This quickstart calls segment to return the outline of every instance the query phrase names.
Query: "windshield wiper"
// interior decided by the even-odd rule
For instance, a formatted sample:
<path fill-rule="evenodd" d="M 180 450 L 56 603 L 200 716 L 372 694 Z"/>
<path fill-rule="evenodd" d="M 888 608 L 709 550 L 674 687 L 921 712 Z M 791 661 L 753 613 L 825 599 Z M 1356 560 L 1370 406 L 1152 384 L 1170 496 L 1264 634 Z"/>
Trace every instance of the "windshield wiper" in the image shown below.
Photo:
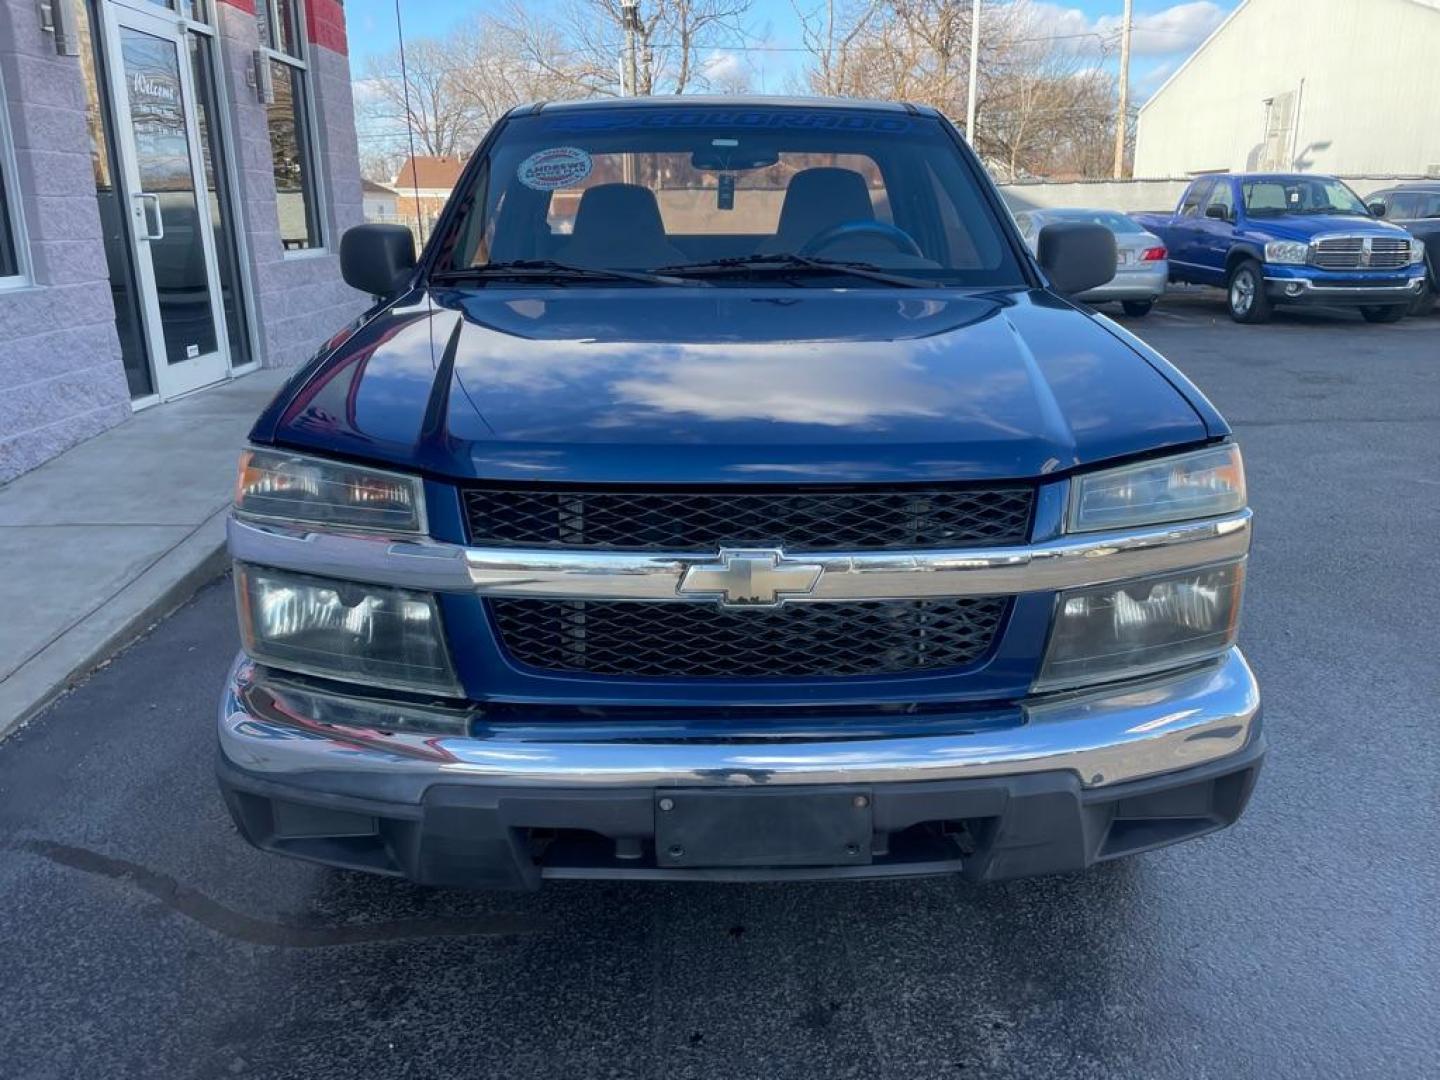
<path fill-rule="evenodd" d="M 643 271 L 581 266 L 547 259 L 534 259 L 497 262 L 433 274 L 431 279 L 437 283 L 507 278 L 531 278 L 557 280 L 623 280 L 652 285 L 682 285 L 690 283 L 679 277 Z"/>
<path fill-rule="evenodd" d="M 818 270 L 822 272 L 847 274 L 905 288 L 933 288 L 938 283 L 888 273 L 873 264 L 801 255 L 797 253 L 774 253 L 761 255 L 739 256 L 700 262 L 659 267 L 659 272 L 683 274 L 688 277 L 703 275 L 741 273 L 756 270 L 769 270 L 780 273 L 802 269 Z"/>

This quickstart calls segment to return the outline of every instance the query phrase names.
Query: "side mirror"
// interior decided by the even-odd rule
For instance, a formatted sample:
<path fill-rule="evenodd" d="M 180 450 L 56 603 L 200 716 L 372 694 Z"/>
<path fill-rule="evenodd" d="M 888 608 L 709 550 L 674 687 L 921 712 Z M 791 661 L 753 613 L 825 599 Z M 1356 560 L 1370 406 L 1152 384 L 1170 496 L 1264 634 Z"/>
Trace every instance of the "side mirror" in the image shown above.
<path fill-rule="evenodd" d="M 1037 244 L 1038 260 L 1056 291 L 1068 295 L 1078 294 L 1107 283 L 1115 277 L 1117 266 L 1117 248 L 1114 234 L 1105 226 L 1086 223 L 1069 222 L 1046 225 L 1040 231 Z"/>
<path fill-rule="evenodd" d="M 1211 205 L 1206 208 L 1205 215 L 1208 218 L 1226 221 L 1230 219 L 1229 213 L 1225 207 L 1217 205 Z"/>
<path fill-rule="evenodd" d="M 1378 218 L 1383 218 L 1386 214 L 1386 204 L 1379 201 L 1368 203 L 1368 208 L 1371 214 Z"/>
<path fill-rule="evenodd" d="M 402 287 L 417 263 L 413 235 L 407 227 L 393 224 L 366 224 L 350 228 L 342 235 L 340 249 L 340 266 L 343 280 L 355 289 L 379 297 L 388 296 Z"/>

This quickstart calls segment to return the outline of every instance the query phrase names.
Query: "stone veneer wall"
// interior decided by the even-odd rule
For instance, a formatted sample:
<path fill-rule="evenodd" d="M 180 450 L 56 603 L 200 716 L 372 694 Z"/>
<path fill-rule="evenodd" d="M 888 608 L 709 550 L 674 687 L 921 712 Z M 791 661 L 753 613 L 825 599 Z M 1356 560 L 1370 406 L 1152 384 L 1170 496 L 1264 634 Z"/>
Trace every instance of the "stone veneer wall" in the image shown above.
<path fill-rule="evenodd" d="M 56 55 L 52 36 L 40 30 L 35 0 L 0 0 L 0 72 L 18 172 L 14 179 L 20 195 L 20 213 L 28 239 L 33 285 L 19 290 L 0 290 L 0 484 L 34 467 L 79 442 L 124 421 L 131 413 L 115 325 L 86 122 L 86 97 L 79 60 Z"/>
<path fill-rule="evenodd" d="M 0 290 L 0 484 L 128 418 L 130 405 L 116 332 L 86 127 L 84 85 L 78 58 L 56 56 L 53 38 L 39 29 L 36 0 L 0 0 L 0 72 L 17 161 L 21 214 L 28 237 L 33 285 L 17 291 Z M 317 180 L 323 192 L 326 250 L 285 255 L 280 239 L 265 109 L 256 99 L 250 71 L 258 36 L 251 0 L 221 0 L 215 5 L 232 139 L 230 154 L 240 193 L 239 219 L 248 265 L 242 268 L 253 302 L 262 366 L 279 367 L 299 363 L 333 332 L 367 307 L 367 299 L 340 281 L 337 252 L 341 232 L 362 220 L 362 202 L 343 13 L 338 0 L 310 0 L 307 10 L 309 89 L 315 100 Z"/>
<path fill-rule="evenodd" d="M 340 278 L 338 252 L 340 233 L 364 221 L 358 155 L 342 9 L 336 0 L 310 0 L 307 5 L 308 85 L 316 106 L 315 150 L 324 207 L 326 250 L 285 253 L 281 242 L 265 106 L 259 103 L 247 74 L 259 39 L 252 0 L 224 0 L 215 5 L 228 79 L 233 139 L 232 155 L 241 193 L 241 224 L 246 234 L 263 367 L 289 366 L 303 361 L 329 336 L 368 306 L 367 298 L 346 286 Z"/>

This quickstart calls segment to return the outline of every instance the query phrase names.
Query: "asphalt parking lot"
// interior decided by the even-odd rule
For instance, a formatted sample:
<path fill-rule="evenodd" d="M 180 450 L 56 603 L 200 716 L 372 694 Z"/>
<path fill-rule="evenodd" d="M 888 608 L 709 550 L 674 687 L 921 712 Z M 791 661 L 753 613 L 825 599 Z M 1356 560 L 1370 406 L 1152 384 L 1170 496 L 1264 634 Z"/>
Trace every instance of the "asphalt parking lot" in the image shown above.
<path fill-rule="evenodd" d="M 952 880 L 787 886 L 552 885 L 536 895 L 446 893 L 260 856 L 235 836 L 213 787 L 211 709 L 236 645 L 228 583 L 217 583 L 0 748 L 0 1074 L 8 1078 L 191 1077 L 816 1077 L 1407 1078 L 1434 1075 L 1440 1055 L 1440 664 L 1434 648 L 1440 603 L 1440 316 L 1375 327 L 1347 314 L 1284 311 L 1263 328 L 1232 325 L 1214 292 L 1173 296 L 1147 318 L 1123 321 L 1177 362 L 1227 414 L 1244 444 L 1258 525 L 1242 641 L 1262 681 L 1272 753 L 1247 816 L 1229 832 L 1080 875 L 977 888 Z"/>

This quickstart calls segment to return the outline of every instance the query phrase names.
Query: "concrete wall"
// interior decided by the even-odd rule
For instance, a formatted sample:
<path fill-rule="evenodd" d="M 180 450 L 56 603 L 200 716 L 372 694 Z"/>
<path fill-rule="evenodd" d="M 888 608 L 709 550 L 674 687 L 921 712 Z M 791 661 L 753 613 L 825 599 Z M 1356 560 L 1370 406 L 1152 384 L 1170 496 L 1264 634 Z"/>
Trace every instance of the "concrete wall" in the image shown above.
<path fill-rule="evenodd" d="M 1435 111 L 1440 91 L 1440 1 L 1425 0 L 1249 0 L 1139 112 L 1134 174 L 1138 177 L 1169 177 L 1204 171 L 1240 171 L 1265 167 L 1266 100 L 1292 93 L 1299 109 L 1274 167 L 1326 173 L 1440 173 L 1440 128 Z"/>
<path fill-rule="evenodd" d="M 17 162 L 21 219 L 28 234 L 33 284 L 17 291 L 0 291 L 0 484 L 127 418 L 130 410 L 106 267 L 86 122 L 86 99 L 80 66 L 76 58 L 56 56 L 52 37 L 40 31 L 35 0 L 0 0 L 0 72 Z"/>
<path fill-rule="evenodd" d="M 1001 194 L 1013 211 L 1020 211 L 1050 207 L 1076 207 L 1132 211 L 1161 210 L 1174 208 L 1189 179 L 1161 179 L 1154 180 L 1114 181 L 1040 182 L 1000 185 Z"/>
<path fill-rule="evenodd" d="M 1016 212 L 1045 207 L 1062 207 L 1108 209 L 1124 211 L 1169 211 L 1174 209 L 1191 178 L 1178 178 L 1120 181 L 1082 181 L 1058 183 L 1042 182 L 1000 185 L 1000 191 L 1008 205 Z M 1423 179 L 1416 175 L 1372 174 L 1368 175 L 1341 175 L 1341 179 L 1363 198 L 1378 189 L 1398 183 Z"/>

